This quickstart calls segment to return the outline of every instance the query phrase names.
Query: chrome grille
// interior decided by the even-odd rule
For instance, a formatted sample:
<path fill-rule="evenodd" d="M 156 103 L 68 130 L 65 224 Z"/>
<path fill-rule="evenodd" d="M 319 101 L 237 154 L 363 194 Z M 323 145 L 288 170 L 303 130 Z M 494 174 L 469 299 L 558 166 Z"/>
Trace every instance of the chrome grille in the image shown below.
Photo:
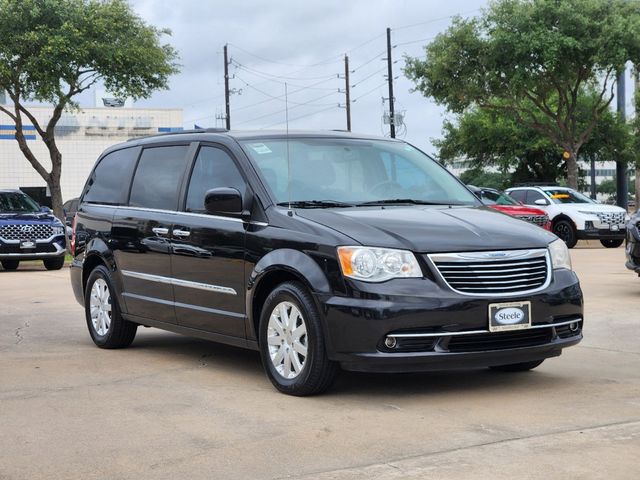
<path fill-rule="evenodd" d="M 25 239 L 34 240 L 41 240 L 50 238 L 53 234 L 53 229 L 51 225 L 37 224 L 11 224 L 9 225 L 4 225 L 0 227 L 0 238 L 11 241 L 12 240 L 21 240 Z"/>
<path fill-rule="evenodd" d="M 544 215 L 516 215 L 516 218 L 529 222 L 542 227 L 547 224 L 547 223 L 549 219 L 547 215 L 546 214 Z"/>
<path fill-rule="evenodd" d="M 539 290 L 545 287 L 550 280 L 550 267 L 546 249 L 529 250 L 432 254 L 428 256 L 442 278 L 453 290 L 470 295 L 510 296 Z"/>
<path fill-rule="evenodd" d="M 596 212 L 596 214 L 600 222 L 600 223 L 612 225 L 620 225 L 625 223 L 625 212 Z"/>

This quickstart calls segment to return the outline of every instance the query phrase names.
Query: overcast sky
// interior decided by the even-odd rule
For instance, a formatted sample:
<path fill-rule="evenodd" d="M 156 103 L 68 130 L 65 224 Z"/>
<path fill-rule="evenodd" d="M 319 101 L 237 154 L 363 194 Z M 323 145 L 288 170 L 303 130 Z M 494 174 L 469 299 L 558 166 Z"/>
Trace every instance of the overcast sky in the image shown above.
<path fill-rule="evenodd" d="M 228 42 L 230 55 L 233 60 L 231 88 L 243 91 L 231 97 L 232 129 L 285 128 L 284 81 L 289 85 L 289 128 L 294 129 L 346 129 L 345 110 L 336 106 L 345 99 L 337 90 L 344 87 L 344 81 L 336 76 L 344 72 L 343 55 L 347 53 L 350 59 L 352 108 L 352 131 L 373 134 L 388 134 L 388 126 L 382 126 L 382 97 L 388 96 L 384 75 L 386 71 L 386 28 L 391 26 L 394 61 L 396 111 L 405 111 L 406 132 L 405 139 L 433 154 L 431 139 L 440 136 L 444 111 L 419 93 L 410 93 L 411 84 L 402 75 L 403 55 L 422 56 L 423 45 L 449 25 L 453 15 L 471 16 L 478 15 L 487 2 L 479 0 L 420 1 L 416 0 L 342 0 L 272 1 L 244 0 L 235 2 L 182 0 L 131 0 L 132 7 L 150 24 L 172 29 L 172 36 L 165 39 L 180 52 L 181 72 L 171 79 L 170 90 L 156 93 L 150 99 L 138 102 L 138 106 L 184 108 L 184 128 L 223 126 L 215 115 L 224 111 L 223 59 L 222 54 L 223 45 Z"/>

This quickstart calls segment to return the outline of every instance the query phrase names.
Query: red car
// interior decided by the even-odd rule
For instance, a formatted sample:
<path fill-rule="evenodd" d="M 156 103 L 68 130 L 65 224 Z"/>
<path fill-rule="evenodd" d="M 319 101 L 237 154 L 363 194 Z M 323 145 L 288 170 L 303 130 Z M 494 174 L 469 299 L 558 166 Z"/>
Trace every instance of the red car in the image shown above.
<path fill-rule="evenodd" d="M 548 216 L 543 210 L 523 205 L 507 194 L 491 188 L 482 188 L 468 185 L 471 190 L 483 203 L 492 208 L 514 217 L 537 225 L 547 230 L 551 231 L 551 223 Z"/>

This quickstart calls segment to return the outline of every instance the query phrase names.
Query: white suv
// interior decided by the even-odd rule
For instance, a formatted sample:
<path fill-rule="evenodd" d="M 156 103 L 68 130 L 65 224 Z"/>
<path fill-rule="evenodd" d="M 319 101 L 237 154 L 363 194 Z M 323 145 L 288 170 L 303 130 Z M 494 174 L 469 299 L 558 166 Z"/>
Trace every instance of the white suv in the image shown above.
<path fill-rule="evenodd" d="M 598 239 L 606 248 L 617 248 L 624 242 L 626 231 L 626 222 L 629 217 L 625 210 L 617 206 L 600 204 L 571 188 L 554 186 L 528 186 L 506 189 L 508 194 L 525 205 L 531 205 L 545 210 L 552 222 L 552 231 L 566 243 L 569 248 L 573 248 L 579 239 Z"/>

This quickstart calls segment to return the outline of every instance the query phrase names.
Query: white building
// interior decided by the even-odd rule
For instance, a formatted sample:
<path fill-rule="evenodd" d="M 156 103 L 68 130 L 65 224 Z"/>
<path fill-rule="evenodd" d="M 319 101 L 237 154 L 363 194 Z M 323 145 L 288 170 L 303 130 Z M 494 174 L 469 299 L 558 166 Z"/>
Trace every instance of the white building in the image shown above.
<path fill-rule="evenodd" d="M 65 112 L 59 122 L 56 131 L 56 140 L 63 157 L 61 184 L 64 201 L 79 195 L 94 163 L 102 151 L 115 144 L 123 142 L 130 138 L 181 130 L 183 124 L 182 109 L 100 108 L 83 108 L 78 111 Z M 46 187 L 46 183 L 27 161 L 19 149 L 15 136 L 15 126 L 10 117 L 0 111 L 0 188 Z M 35 155 L 49 172 L 51 167 L 48 150 L 38 136 L 33 126 L 24 119 L 27 142 Z M 28 107 L 44 128 L 54 108 L 46 106 Z"/>

